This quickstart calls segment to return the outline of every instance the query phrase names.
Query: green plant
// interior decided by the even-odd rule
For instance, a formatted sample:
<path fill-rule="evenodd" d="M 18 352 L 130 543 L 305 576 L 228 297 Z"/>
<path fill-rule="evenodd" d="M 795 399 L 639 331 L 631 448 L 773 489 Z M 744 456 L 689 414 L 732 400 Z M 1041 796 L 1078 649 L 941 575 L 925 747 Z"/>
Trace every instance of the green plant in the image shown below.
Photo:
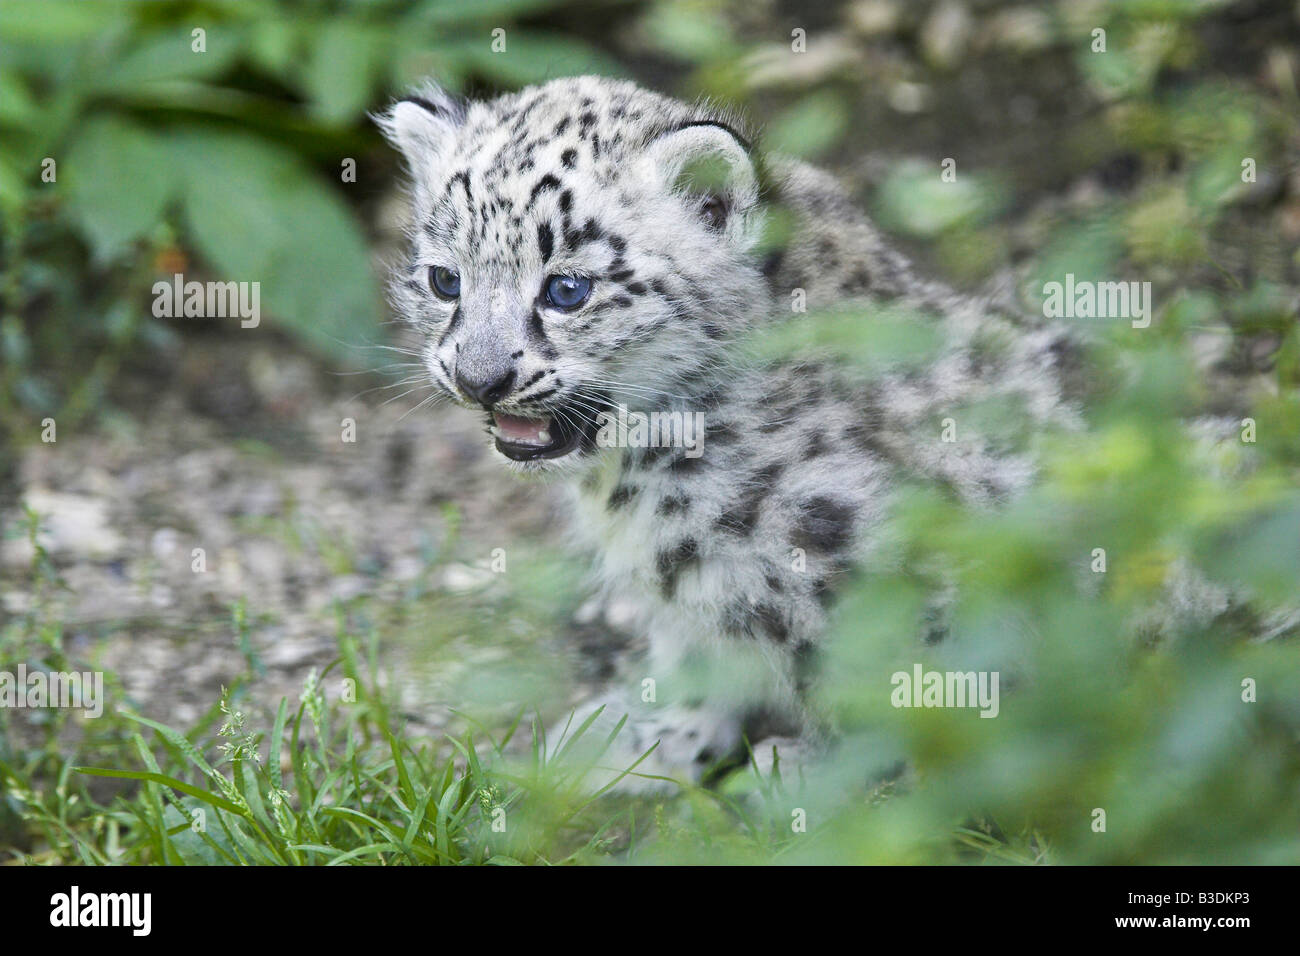
<path fill-rule="evenodd" d="M 357 364 L 363 347 L 377 338 L 381 305 L 360 208 L 391 178 L 392 165 L 366 120 L 365 111 L 430 73 L 453 89 L 472 80 L 505 86 L 528 82 L 557 70 L 617 72 L 618 67 L 580 41 L 517 22 L 568 6 L 565 0 L 497 0 L 472 4 L 417 0 L 338 5 L 324 2 L 104 2 L 0 3 L 0 286 L 0 355 L 0 422 L 14 429 L 19 422 L 55 414 L 68 425 L 100 407 L 121 366 L 139 351 L 174 339 L 178 326 L 156 319 L 151 306 L 152 284 L 182 273 L 189 279 L 258 283 L 269 326 L 283 329 L 335 362 Z M 509 56 L 493 55 L 494 29 L 506 31 Z"/>

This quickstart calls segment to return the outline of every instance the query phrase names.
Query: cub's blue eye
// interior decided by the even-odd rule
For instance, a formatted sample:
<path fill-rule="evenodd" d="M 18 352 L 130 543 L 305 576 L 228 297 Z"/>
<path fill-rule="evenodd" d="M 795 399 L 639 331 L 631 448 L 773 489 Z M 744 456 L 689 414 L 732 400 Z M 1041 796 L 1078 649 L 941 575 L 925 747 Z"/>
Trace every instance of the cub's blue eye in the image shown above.
<path fill-rule="evenodd" d="M 590 294 L 592 282 L 589 278 L 555 275 L 548 279 L 545 288 L 545 298 L 551 306 L 566 311 L 574 309 L 583 303 Z"/>
<path fill-rule="evenodd" d="M 430 286 L 436 294 L 445 299 L 454 299 L 458 297 L 460 290 L 460 277 L 457 272 L 444 266 L 433 266 L 429 268 L 428 280 Z"/>

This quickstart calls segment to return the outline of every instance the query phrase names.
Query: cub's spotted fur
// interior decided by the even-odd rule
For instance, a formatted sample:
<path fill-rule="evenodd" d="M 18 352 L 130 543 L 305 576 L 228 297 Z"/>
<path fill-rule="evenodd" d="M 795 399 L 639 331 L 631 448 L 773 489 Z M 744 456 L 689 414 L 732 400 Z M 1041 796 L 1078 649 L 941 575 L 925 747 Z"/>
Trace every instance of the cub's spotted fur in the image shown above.
<path fill-rule="evenodd" d="M 1069 387 L 1078 349 L 1059 329 L 1021 319 L 917 277 L 828 176 L 798 162 L 761 154 L 735 118 L 705 105 L 689 105 L 622 82 L 579 76 L 486 101 L 460 104 L 431 86 L 395 104 L 379 121 L 411 168 L 413 209 L 410 259 L 394 276 L 393 301 L 421 336 L 428 372 L 453 399 L 486 414 L 501 457 L 518 471 L 556 476 L 572 489 L 575 533 L 592 552 L 601 587 L 640 606 L 650 655 L 604 698 L 604 721 L 631 713 L 620 739 L 626 755 L 660 743 L 646 769 L 696 774 L 735 751 L 750 717 L 797 736 L 818 723 L 805 712 L 801 690 L 838 587 L 851 566 L 895 563 L 888 518 L 891 496 L 902 480 L 933 480 L 972 505 L 994 504 L 1016 494 L 1031 479 L 1032 463 L 1021 450 L 964 428 L 952 443 L 940 440 L 944 418 L 960 406 L 987 398 L 1011 401 L 1035 424 L 1074 425 Z M 830 360 L 762 360 L 744 346 L 747 334 L 803 318 L 791 305 L 802 296 L 811 312 L 851 300 L 856 322 L 886 313 L 928 325 L 939 344 L 937 358 L 920 368 L 883 369 L 863 385 Z M 621 405 L 632 411 L 703 412 L 704 452 L 694 457 L 681 447 L 605 447 L 597 441 L 597 415 Z M 641 701 L 646 678 L 655 680 L 655 703 Z"/>

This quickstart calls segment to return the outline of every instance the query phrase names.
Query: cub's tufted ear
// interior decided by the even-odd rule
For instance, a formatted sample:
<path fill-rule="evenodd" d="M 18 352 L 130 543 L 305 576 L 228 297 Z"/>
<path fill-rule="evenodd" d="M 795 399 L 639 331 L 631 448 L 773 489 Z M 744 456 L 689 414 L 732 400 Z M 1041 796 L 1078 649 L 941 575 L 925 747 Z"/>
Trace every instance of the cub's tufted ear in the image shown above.
<path fill-rule="evenodd" d="M 732 241 L 747 247 L 755 238 L 759 190 L 758 179 L 749 143 L 735 130 L 720 120 L 699 120 L 680 125 L 658 136 L 648 144 L 643 161 L 643 172 L 688 202 L 708 227 L 723 233 Z"/>
<path fill-rule="evenodd" d="M 377 124 L 388 140 L 401 151 L 418 185 L 428 180 L 451 148 L 458 130 L 464 119 L 463 107 L 439 88 L 431 84 L 427 84 L 411 94 L 397 101 L 385 112 L 374 117 Z"/>

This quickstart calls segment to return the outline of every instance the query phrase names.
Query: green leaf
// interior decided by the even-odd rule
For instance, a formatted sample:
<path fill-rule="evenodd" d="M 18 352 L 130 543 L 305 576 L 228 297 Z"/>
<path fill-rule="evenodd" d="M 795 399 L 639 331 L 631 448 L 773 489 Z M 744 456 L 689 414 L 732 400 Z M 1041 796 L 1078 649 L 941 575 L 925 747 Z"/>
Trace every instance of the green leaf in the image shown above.
<path fill-rule="evenodd" d="M 1202 558 L 1203 564 L 1217 581 L 1238 581 L 1272 601 L 1283 602 L 1293 598 L 1300 586 L 1300 498 L 1293 497 L 1281 507 L 1243 522 L 1226 534 Z"/>
<path fill-rule="evenodd" d="M 310 345 L 338 357 L 356 359 L 356 347 L 376 334 L 377 296 L 366 243 L 359 226 L 344 203 L 292 154 L 248 136 L 195 131 L 176 136 L 177 159 L 184 171 L 183 196 L 190 235 L 222 281 L 259 282 L 262 308 Z"/>
<path fill-rule="evenodd" d="M 154 730 L 181 753 L 194 766 L 212 779 L 218 779 L 222 776 L 215 770 L 183 734 L 161 723 L 134 713 L 123 711 L 123 716 L 129 719 L 150 727 Z M 243 813 L 242 808 L 236 812 Z"/>
<path fill-rule="evenodd" d="M 292 77 L 300 61 L 302 45 L 315 24 L 297 23 L 284 20 L 262 20 L 256 29 L 248 33 L 247 53 L 253 61 L 272 74 L 284 78 Z"/>
<path fill-rule="evenodd" d="M 204 53 L 193 51 L 192 27 L 185 26 L 149 36 L 117 59 L 104 75 L 95 78 L 94 85 L 99 88 L 135 93 L 148 84 L 166 81 L 203 79 L 215 75 L 229 64 L 238 50 L 239 34 L 228 26 L 206 30 Z"/>
<path fill-rule="evenodd" d="M 654 4 L 640 22 L 640 32 L 655 49 L 672 57 L 690 62 L 697 62 L 739 57 L 731 23 L 724 10 L 694 3 L 688 1 Z"/>
<path fill-rule="evenodd" d="M 163 818 L 171 845 L 187 865 L 234 865 L 238 862 L 228 841 L 215 839 L 208 831 L 212 828 L 194 829 L 192 818 L 188 818 L 175 806 L 169 805 L 164 809 Z"/>
<path fill-rule="evenodd" d="M 103 30 L 107 22 L 118 15 L 111 4 L 88 3 L 83 0 L 46 0 L 40 3 L 32 3 L 25 0 L 4 0 L 0 5 L 0 41 L 8 43 L 65 43 L 92 36 Z"/>
<path fill-rule="evenodd" d="M 228 811 L 242 817 L 246 815 L 246 811 L 230 801 L 170 776 L 160 773 L 85 767 L 76 767 L 76 772 L 83 774 L 93 776 L 144 781 L 161 784 L 189 795 L 208 804 Z"/>
<path fill-rule="evenodd" d="M 496 53 L 491 50 L 491 37 L 486 34 L 482 38 L 447 45 L 447 54 L 464 66 L 504 85 L 519 86 L 542 82 L 559 76 L 589 74 L 620 76 L 625 73 L 618 63 L 590 47 L 568 37 L 519 31 L 507 31 L 505 52 Z"/>
<path fill-rule="evenodd" d="M 427 0 L 417 6 L 410 16 L 411 23 L 427 27 L 469 22 L 489 22 L 497 23 L 563 5 L 567 0 L 475 0 L 469 4 L 462 0 Z"/>
<path fill-rule="evenodd" d="M 781 152 L 800 157 L 809 158 L 823 154 L 841 139 L 850 122 L 850 113 L 842 97 L 832 91 L 823 91 L 804 98 L 778 115 L 768 128 L 766 138 L 771 147 Z"/>
<path fill-rule="evenodd" d="M 128 243 L 149 231 L 160 219 L 177 183 L 177 170 L 168 157 L 164 142 L 141 128 L 120 118 L 109 116 L 89 121 L 71 147 L 67 159 L 58 164 L 58 181 L 67 194 L 69 209 L 89 238 L 97 259 L 107 260 L 120 253 Z"/>
<path fill-rule="evenodd" d="M 363 112 L 369 101 L 373 79 L 375 54 L 378 44 L 375 35 L 346 20 L 336 20 L 328 23 L 320 30 L 302 81 L 311 101 L 311 111 L 326 123 L 339 124 L 353 120 Z"/>
<path fill-rule="evenodd" d="M 267 758 L 267 766 L 271 783 L 274 788 L 278 790 L 283 789 L 281 758 L 284 730 L 287 721 L 288 705 L 288 699 L 282 696 L 273 727 Z"/>
<path fill-rule="evenodd" d="M 0 211 L 8 211 L 18 208 L 21 204 L 26 194 L 27 186 L 22 177 L 5 158 L 0 157 Z"/>
<path fill-rule="evenodd" d="M 0 70 L 0 122 L 8 124 L 19 125 L 29 122 L 37 115 L 38 108 L 27 87 L 19 75 L 8 70 Z"/>
<path fill-rule="evenodd" d="M 1067 274 L 1073 273 L 1077 279 L 1099 281 L 1110 277 L 1123 250 L 1123 239 L 1118 222 L 1113 215 L 1102 213 L 1085 220 L 1065 221 L 1054 231 L 1033 269 L 1031 284 L 1035 295 L 1042 295 L 1043 286 L 1049 282 L 1063 282 Z"/>
<path fill-rule="evenodd" d="M 953 181 L 945 181 L 941 164 L 906 162 L 897 167 L 882 184 L 878 200 L 878 211 L 882 224 L 918 237 L 933 237 L 959 224 L 970 225 L 986 221 L 1002 206 L 1005 199 L 1005 191 L 987 177 L 957 168 Z"/>

